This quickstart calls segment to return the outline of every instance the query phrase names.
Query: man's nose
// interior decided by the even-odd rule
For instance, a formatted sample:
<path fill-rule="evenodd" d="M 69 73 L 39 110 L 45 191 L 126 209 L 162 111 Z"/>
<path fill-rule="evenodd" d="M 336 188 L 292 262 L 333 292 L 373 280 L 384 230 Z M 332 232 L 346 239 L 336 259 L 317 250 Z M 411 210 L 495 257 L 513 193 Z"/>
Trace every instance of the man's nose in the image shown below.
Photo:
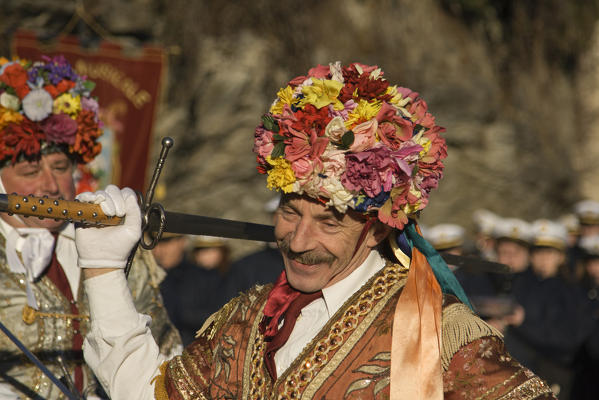
<path fill-rule="evenodd" d="M 42 194 L 55 195 L 59 194 L 59 186 L 56 178 L 52 172 L 50 168 L 42 168 L 40 180 L 40 187 Z"/>
<path fill-rule="evenodd" d="M 301 253 L 307 251 L 313 250 L 315 247 L 315 241 L 314 228 L 313 221 L 306 218 L 301 218 L 293 230 L 289 244 L 290 246 L 290 250 L 297 253 Z"/>

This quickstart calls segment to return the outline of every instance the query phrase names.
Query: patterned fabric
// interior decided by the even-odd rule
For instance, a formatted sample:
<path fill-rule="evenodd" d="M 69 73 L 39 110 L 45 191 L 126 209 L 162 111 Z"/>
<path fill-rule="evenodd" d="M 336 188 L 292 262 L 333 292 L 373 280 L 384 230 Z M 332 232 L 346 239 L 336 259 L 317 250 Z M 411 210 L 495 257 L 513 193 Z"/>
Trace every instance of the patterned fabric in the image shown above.
<path fill-rule="evenodd" d="M 234 398 L 245 399 L 387 399 L 389 395 L 392 323 L 396 303 L 407 277 L 407 270 L 397 265 L 388 264 L 347 301 L 283 374 L 273 383 L 263 362 L 267 343 L 259 329 L 267 296 L 272 286 L 259 286 L 234 299 L 210 319 L 199 332 L 196 341 L 186 349 L 183 355 L 176 357 L 162 367 L 163 374 L 156 382 L 156 398 L 177 400 Z M 442 358 L 445 398 L 518 399 L 553 398 L 547 386 L 529 371 L 522 367 L 505 352 L 500 334 L 477 317 L 453 296 L 445 296 L 442 321 L 443 341 Z"/>
<path fill-rule="evenodd" d="M 79 321 L 81 335 L 85 336 L 89 328 L 89 316 L 87 299 L 80 289 L 76 303 L 79 314 L 72 314 L 70 302 L 45 275 L 36 281 L 33 288 L 40 307 L 38 311 L 27 307 L 24 274 L 13 274 L 8 268 L 4 251 L 5 239 L 0 234 L 0 320 L 18 338 L 59 378 L 63 375 L 60 367 L 56 361 L 56 355 L 62 355 L 71 374 L 76 365 L 83 365 L 84 386 L 93 392 L 93 374 L 84 364 L 81 352 L 72 350 L 73 337 L 76 333 L 74 327 L 75 321 Z M 158 343 L 163 354 L 171 354 L 180 344 L 180 337 L 170 322 L 163 307 L 158 288 L 163 273 L 156 264 L 149 252 L 138 252 L 133 263 L 128 281 L 138 311 L 152 316 L 152 332 Z M 58 399 L 64 397 L 57 387 L 31 363 L 5 335 L 0 334 L 0 384 L 10 386 L 25 398 L 46 399 Z"/>

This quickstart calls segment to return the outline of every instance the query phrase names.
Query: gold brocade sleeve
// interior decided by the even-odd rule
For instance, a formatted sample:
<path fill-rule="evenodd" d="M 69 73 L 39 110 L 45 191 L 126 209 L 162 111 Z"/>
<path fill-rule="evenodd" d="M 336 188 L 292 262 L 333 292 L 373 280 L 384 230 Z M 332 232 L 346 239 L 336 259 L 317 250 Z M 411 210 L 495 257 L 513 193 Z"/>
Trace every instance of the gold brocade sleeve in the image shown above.
<path fill-rule="evenodd" d="M 463 347 L 453 356 L 448 369 L 444 374 L 444 392 L 446 400 L 491 399 L 513 400 L 555 399 L 550 389 L 540 378 L 517 362 L 506 351 L 502 340 L 494 336 L 488 336 L 476 340 Z"/>

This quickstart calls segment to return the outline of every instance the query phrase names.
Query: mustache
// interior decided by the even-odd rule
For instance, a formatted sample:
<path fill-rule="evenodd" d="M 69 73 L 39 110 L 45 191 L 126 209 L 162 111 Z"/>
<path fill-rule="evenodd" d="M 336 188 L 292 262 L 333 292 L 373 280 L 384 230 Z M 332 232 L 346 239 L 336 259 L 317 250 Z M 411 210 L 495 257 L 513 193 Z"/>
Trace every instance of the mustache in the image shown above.
<path fill-rule="evenodd" d="M 314 251 L 300 252 L 302 253 L 295 252 L 290 249 L 290 245 L 288 240 L 283 239 L 278 241 L 278 246 L 281 252 L 285 254 L 288 258 L 296 261 L 302 264 L 309 264 L 331 263 L 335 260 L 335 256 L 329 253 L 325 253 Z"/>

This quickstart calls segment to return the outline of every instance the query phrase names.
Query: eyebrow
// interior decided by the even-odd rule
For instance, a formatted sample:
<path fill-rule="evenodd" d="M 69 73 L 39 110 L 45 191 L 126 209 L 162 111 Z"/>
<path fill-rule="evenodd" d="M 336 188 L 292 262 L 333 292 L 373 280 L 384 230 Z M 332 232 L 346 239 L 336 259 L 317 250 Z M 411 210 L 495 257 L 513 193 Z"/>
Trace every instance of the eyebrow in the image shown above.
<path fill-rule="evenodd" d="M 331 219 L 338 221 L 338 222 L 342 222 L 343 218 L 342 214 L 335 212 L 335 210 L 328 209 L 320 213 L 313 216 L 313 218 L 320 221 Z M 291 201 L 281 202 L 281 208 L 286 206 L 290 208 L 299 214 L 301 214 L 298 208 L 291 203 L 292 199 Z"/>

